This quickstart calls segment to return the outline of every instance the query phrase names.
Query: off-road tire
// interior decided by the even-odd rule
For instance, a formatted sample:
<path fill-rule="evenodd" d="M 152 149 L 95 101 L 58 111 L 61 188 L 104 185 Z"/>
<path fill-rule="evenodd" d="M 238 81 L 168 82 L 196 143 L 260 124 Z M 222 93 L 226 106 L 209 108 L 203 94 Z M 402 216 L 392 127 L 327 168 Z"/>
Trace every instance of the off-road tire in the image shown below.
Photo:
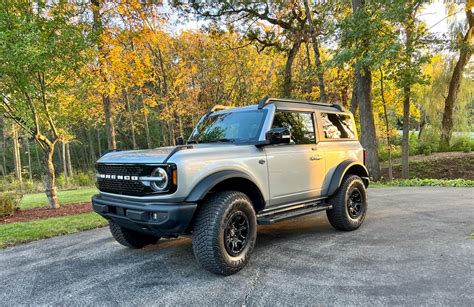
<path fill-rule="evenodd" d="M 227 276 L 235 273 L 241 270 L 248 262 L 256 241 L 257 229 L 256 215 L 250 199 L 243 193 L 235 191 L 222 191 L 214 194 L 207 198 L 198 208 L 194 223 L 192 244 L 194 253 L 197 260 L 203 268 L 213 273 Z M 238 255 L 233 256 L 226 245 L 225 233 L 228 233 L 229 224 L 235 217 L 240 215 L 245 219 L 248 226 L 248 231 L 246 234 L 246 245 L 242 244 L 241 251 Z"/>
<path fill-rule="evenodd" d="M 144 246 L 156 243 L 160 238 L 160 237 L 153 236 L 140 233 L 120 226 L 114 222 L 110 221 L 109 226 L 112 235 L 117 242 L 127 247 L 135 249 L 143 248 Z"/>
<path fill-rule="evenodd" d="M 346 231 L 351 231 L 360 227 L 364 220 L 366 215 L 368 206 L 367 195 L 364 183 L 360 177 L 355 175 L 348 175 L 343 178 L 341 185 L 337 191 L 327 202 L 332 205 L 332 209 L 327 211 L 327 216 L 330 223 L 335 229 Z M 356 217 L 350 215 L 354 213 L 349 210 L 350 205 L 350 197 L 355 190 L 359 190 L 361 198 L 360 206 L 361 210 L 359 215 Z"/>

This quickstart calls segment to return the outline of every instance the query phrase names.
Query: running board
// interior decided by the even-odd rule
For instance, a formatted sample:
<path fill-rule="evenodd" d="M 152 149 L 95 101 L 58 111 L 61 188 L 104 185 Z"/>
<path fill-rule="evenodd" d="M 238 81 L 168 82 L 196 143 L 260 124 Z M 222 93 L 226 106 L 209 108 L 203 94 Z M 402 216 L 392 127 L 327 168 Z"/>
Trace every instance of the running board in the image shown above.
<path fill-rule="evenodd" d="M 332 209 L 332 206 L 318 201 L 317 202 L 313 202 L 294 205 L 292 206 L 265 212 L 257 215 L 257 220 L 258 224 L 263 225 L 267 225 L 275 223 L 281 221 L 302 216 L 318 212 L 327 210 Z"/>

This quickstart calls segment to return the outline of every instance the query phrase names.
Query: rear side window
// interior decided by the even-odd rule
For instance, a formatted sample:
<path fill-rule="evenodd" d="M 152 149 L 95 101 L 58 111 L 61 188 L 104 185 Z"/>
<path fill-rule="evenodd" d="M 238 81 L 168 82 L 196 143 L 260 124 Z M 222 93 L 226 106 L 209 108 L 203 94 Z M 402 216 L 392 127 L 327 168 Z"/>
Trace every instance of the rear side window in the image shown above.
<path fill-rule="evenodd" d="M 291 133 L 291 137 L 290 144 L 315 144 L 315 132 L 313 118 L 312 113 L 294 112 L 287 112 L 277 111 L 274 118 L 272 128 L 278 128 L 285 127 L 289 129 Z"/>
<path fill-rule="evenodd" d="M 321 113 L 321 122 L 324 138 L 329 139 L 351 139 L 355 138 L 355 126 L 351 116 L 343 114 L 325 113 Z"/>

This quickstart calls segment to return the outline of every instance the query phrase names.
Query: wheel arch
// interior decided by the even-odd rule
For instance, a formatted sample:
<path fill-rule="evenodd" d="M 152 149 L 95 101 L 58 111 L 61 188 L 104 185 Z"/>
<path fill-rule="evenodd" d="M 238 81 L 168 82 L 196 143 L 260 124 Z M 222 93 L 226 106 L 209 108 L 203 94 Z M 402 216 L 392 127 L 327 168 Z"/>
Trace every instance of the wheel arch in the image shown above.
<path fill-rule="evenodd" d="M 257 186 L 249 175 L 243 172 L 235 170 L 228 170 L 226 171 L 220 171 L 210 175 L 201 180 L 192 190 L 186 199 L 187 202 L 201 202 L 209 194 L 217 191 L 230 190 L 243 192 L 249 197 L 256 211 L 257 212 L 264 209 L 266 204 L 263 194 L 260 188 Z"/>
<path fill-rule="evenodd" d="M 331 178 L 328 190 L 328 196 L 332 196 L 337 190 L 340 186 L 345 175 L 350 174 L 356 175 L 362 178 L 362 179 L 366 188 L 369 184 L 369 174 L 367 169 L 364 165 L 359 162 L 355 160 L 350 159 L 342 162 L 337 166 Z"/>

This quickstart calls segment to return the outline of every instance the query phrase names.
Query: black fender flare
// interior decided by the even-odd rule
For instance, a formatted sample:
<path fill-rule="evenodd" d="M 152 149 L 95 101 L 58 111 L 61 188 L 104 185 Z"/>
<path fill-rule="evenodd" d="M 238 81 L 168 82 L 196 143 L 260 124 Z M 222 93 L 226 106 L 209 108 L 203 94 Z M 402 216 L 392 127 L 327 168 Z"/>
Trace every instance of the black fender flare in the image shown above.
<path fill-rule="evenodd" d="M 235 178 L 241 178 L 249 180 L 255 184 L 251 177 L 247 174 L 241 171 L 233 170 L 227 170 L 223 171 L 219 171 L 208 176 L 203 179 L 193 188 L 191 192 L 186 199 L 186 202 L 197 202 L 202 200 L 207 195 L 210 190 L 218 184 L 228 179 Z"/>
<path fill-rule="evenodd" d="M 368 186 L 369 182 L 369 174 L 367 168 L 361 163 L 357 161 L 352 159 L 348 159 L 340 163 L 336 168 L 331 178 L 330 183 L 328 189 L 327 196 L 332 196 L 337 190 L 340 186 L 345 175 L 349 169 L 354 167 L 357 171 L 356 175 L 362 178 L 366 187 Z"/>

